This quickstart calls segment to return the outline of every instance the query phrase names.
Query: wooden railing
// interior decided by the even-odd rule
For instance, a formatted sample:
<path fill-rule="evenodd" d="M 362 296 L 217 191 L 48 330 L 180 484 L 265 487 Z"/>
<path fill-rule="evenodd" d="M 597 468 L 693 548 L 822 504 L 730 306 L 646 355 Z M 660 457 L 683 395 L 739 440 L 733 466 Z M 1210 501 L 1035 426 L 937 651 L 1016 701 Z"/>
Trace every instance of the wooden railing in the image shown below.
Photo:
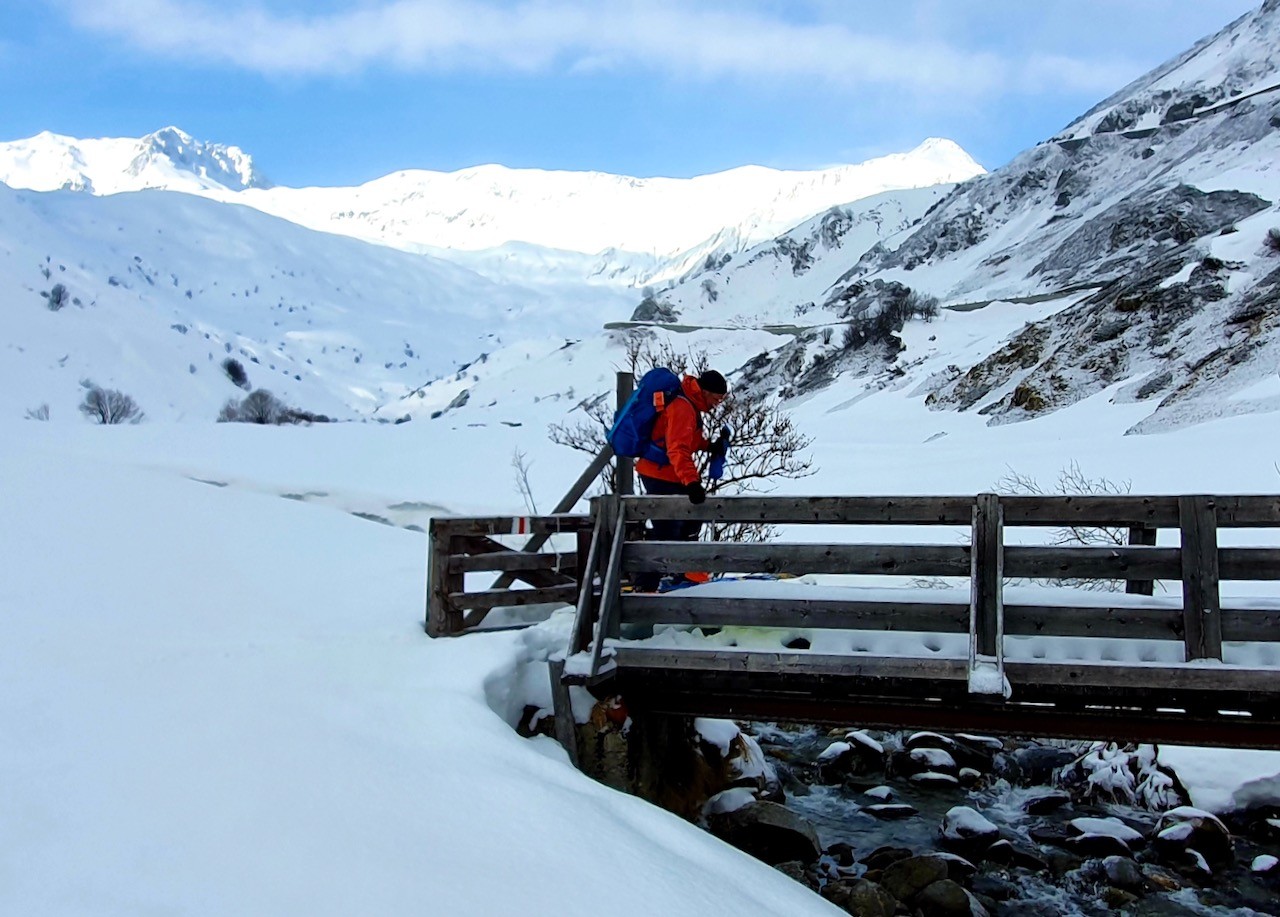
<path fill-rule="evenodd" d="M 441 517 L 430 520 L 429 537 L 426 631 L 432 637 L 457 635 L 478 627 L 493 608 L 550 603 L 575 604 L 579 591 L 579 567 L 577 542 L 591 533 L 591 517 L 579 513 L 528 517 Z M 466 574 L 485 572 L 500 574 L 486 589 L 467 591 Z M 574 548 L 549 551 L 539 550 L 557 533 L 575 536 Z M 495 538 L 508 535 L 531 536 L 517 547 L 502 544 Z M 509 589 L 513 581 L 528 585 L 528 589 Z"/>
<path fill-rule="evenodd" d="M 587 662 L 569 665 L 569 677 L 597 684 L 621 673 L 659 693 L 674 691 L 676 673 L 696 674 L 704 706 L 719 691 L 730 708 L 745 709 L 755 683 L 767 687 L 762 697 L 792 696 L 810 682 L 816 699 L 833 676 L 860 679 L 876 697 L 898 696 L 892 716 L 913 696 L 1052 705 L 1133 705 L 1146 711 L 1176 707 L 1187 722 L 1217 721 L 1228 712 L 1280 718 L 1280 669 L 1221 665 L 1224 642 L 1280 642 L 1280 612 L 1243 599 L 1223 607 L 1219 586 L 1223 580 L 1280 580 L 1280 548 L 1221 547 L 1217 529 L 1280 527 L 1280 496 L 1035 497 L 986 495 L 933 497 L 727 497 L 696 506 L 679 497 L 603 497 L 592 502 L 593 528 L 569 654 Z M 912 631 L 969 635 L 968 658 L 825 656 L 810 652 L 755 653 L 734 649 L 661 649 L 618 639 L 624 630 L 669 624 L 716 629 L 729 626 Z M 922 590 L 908 592 L 906 600 L 803 598 L 803 590 L 772 590 L 771 594 L 719 599 L 714 590 L 648 595 L 623 594 L 622 585 L 629 575 L 644 572 L 669 573 L 693 569 L 719 573 L 831 574 L 969 578 L 969 602 L 927 598 Z M 950 543 L 737 543 L 636 541 L 631 537 L 645 518 L 789 525 L 949 526 Z M 1004 661 L 1005 637 L 1026 635 L 1179 641 L 1187 664 Z M 1100 607 L 1072 590 L 1045 590 L 1043 604 L 1004 604 L 1006 579 L 1121 580 L 1129 594 L 1114 594 Z M 1128 546 L 1007 544 L 1006 527 L 1101 526 L 1129 530 Z M 1147 598 L 1155 581 L 1180 582 L 1180 608 Z M 1156 544 L 1161 529 L 1178 531 L 1177 547 Z M 1008 697 L 977 697 L 1004 683 Z M 969 529 L 968 543 L 956 543 L 956 526 Z M 1280 745 L 1280 732 L 1272 729 L 1269 742 Z"/>

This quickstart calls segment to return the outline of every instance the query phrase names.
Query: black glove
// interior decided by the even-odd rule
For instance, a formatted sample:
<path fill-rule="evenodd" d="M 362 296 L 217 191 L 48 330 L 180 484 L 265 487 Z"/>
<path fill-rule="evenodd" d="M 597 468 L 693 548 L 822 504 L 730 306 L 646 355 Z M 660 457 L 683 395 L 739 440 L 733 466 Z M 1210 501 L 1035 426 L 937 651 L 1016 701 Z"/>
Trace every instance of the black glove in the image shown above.
<path fill-rule="evenodd" d="M 706 491 L 701 482 L 696 481 L 686 486 L 690 502 L 695 505 L 703 504 L 707 496 Z"/>

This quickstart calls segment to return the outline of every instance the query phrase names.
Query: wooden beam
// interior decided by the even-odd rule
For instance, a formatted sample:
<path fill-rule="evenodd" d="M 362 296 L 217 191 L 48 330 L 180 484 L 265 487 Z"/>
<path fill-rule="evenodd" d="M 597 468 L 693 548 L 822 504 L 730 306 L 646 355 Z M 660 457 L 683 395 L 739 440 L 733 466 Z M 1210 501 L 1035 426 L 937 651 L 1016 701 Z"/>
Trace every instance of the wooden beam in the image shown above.
<path fill-rule="evenodd" d="M 552 659 L 549 663 L 550 684 L 553 707 L 555 737 L 568 754 L 570 761 L 576 768 L 580 765 L 577 745 L 577 733 L 568 686 L 564 684 L 563 678 L 565 663 L 564 659 Z"/>
<path fill-rule="evenodd" d="M 590 667 L 588 673 L 588 682 L 600 677 L 604 643 L 607 638 L 616 635 L 621 592 L 621 559 L 625 536 L 626 516 L 621 510 L 620 500 L 614 498 L 600 501 L 606 521 L 611 522 L 613 530 L 608 563 L 603 577 L 599 615 L 596 622 L 592 644 Z"/>
<path fill-rule="evenodd" d="M 627 544 L 623 554 L 623 569 L 629 571 L 677 572 L 691 569 L 715 572 L 884 574 L 918 576 L 966 576 L 970 574 L 969 546 L 963 545 L 880 544 L 797 544 L 710 542 L 644 542 Z"/>
<path fill-rule="evenodd" d="M 1221 580 L 1238 580 L 1271 581 L 1280 579 L 1280 548 L 1241 547 L 1237 548 L 1218 548 L 1219 576 Z"/>
<path fill-rule="evenodd" d="M 580 577 L 575 619 L 569 645 L 569 656 L 584 651 L 588 646 L 595 613 L 594 588 L 594 580 L 597 575 L 605 521 L 597 515 L 595 526 L 591 534 L 585 562 Z M 582 533 L 579 533 L 579 552 L 582 552 Z"/>
<path fill-rule="evenodd" d="M 580 529 L 590 527 L 590 517 L 585 514 L 572 514 L 567 513 L 542 516 L 437 517 L 431 523 L 438 525 L 441 532 L 457 536 L 485 536 L 519 534 L 523 531 L 546 535 L 575 532 Z M 533 550 L 526 546 L 523 550 Z"/>
<path fill-rule="evenodd" d="M 1280 496 L 1272 495 L 1230 495 L 1214 497 L 1217 525 L 1224 528 L 1241 527 L 1280 527 Z"/>
<path fill-rule="evenodd" d="M 633 707 L 656 713 L 764 721 L 798 721 L 894 730 L 927 730 L 1099 741 L 1168 743 L 1205 747 L 1280 749 L 1280 726 L 1273 717 L 1209 715 L 1178 711 L 1164 714 L 1134 713 L 1123 708 L 1079 710 L 1048 704 L 1022 704 L 1014 701 L 998 704 L 961 697 L 937 701 L 850 696 L 799 696 L 781 693 L 741 695 L 703 690 L 681 690 L 682 684 L 672 685 L 670 674 L 625 669 L 619 676 L 619 686 Z"/>
<path fill-rule="evenodd" d="M 578 559 L 575 553 L 526 553 L 503 548 L 496 552 L 451 556 L 449 564 L 450 572 L 470 572 L 505 571 L 517 573 L 539 571 L 561 574 L 564 579 L 572 579 L 576 576 Z"/>
<path fill-rule="evenodd" d="M 1006 636 L 1054 636 L 1141 639 L 1183 640 L 1183 616 L 1180 608 L 1148 608 L 1127 606 L 1118 603 L 1107 607 L 1042 605 L 1005 605 L 1004 610 L 1004 632 Z"/>
<path fill-rule="evenodd" d="M 1115 546 L 1007 546 L 1004 550 L 1004 575 L 1010 578 L 1055 579 L 1061 578 L 1138 580 L 1179 579 L 1182 572 L 1182 558 L 1179 548 Z"/>
<path fill-rule="evenodd" d="M 856 497 L 765 497 L 755 496 L 709 497 L 706 503 L 695 506 L 682 497 L 645 497 L 630 497 L 625 501 L 627 520 L 668 519 L 775 524 L 807 524 L 948 525 L 969 525 L 974 498 L 967 496 L 922 497 L 918 496 Z"/>
<path fill-rule="evenodd" d="M 850 601 L 773 598 L 702 598 L 671 593 L 664 595 L 623 595 L 621 622 L 648 625 L 665 624 L 712 627 L 728 626 L 903 631 L 938 633 L 968 633 L 969 610 L 967 605 L 899 602 Z"/>
<path fill-rule="evenodd" d="M 1179 498 L 1181 518 L 1181 548 L 1186 659 L 1222 659 L 1222 638 L 1219 590 L 1219 556 L 1217 543 L 1215 505 L 1214 498 L 1207 496 L 1185 496 Z"/>
<path fill-rule="evenodd" d="M 845 676 L 849 678 L 950 680 L 962 686 L 967 679 L 967 660 L 961 658 L 915 657 L 887 657 L 871 655 L 828 655 L 804 652 L 767 652 L 726 649 L 704 650 L 653 648 L 624 645 L 614 648 L 618 668 L 637 668 L 726 673 Z"/>
<path fill-rule="evenodd" d="M 1253 669 L 1219 665 L 1203 666 L 1181 664 L 1092 662 L 1076 662 L 1006 661 L 1006 671 L 1015 685 L 1015 697 L 1018 685 L 1105 689 L 1096 698 L 1086 696 L 1086 703 L 1107 704 L 1106 689 L 1143 689 L 1153 691 L 1158 699 L 1162 693 L 1190 689 L 1208 694 L 1234 692 L 1257 692 L 1275 696 L 1280 695 L 1280 669 Z"/>
<path fill-rule="evenodd" d="M 1222 637 L 1224 641 L 1257 642 L 1280 642 L 1280 610 L 1252 608 L 1242 605 L 1237 601 L 1222 609 Z"/>
<path fill-rule="evenodd" d="M 763 496 L 714 497 L 698 508 L 673 497 L 637 497 L 627 500 L 628 520 L 661 519 L 789 524 L 969 525 L 973 496 L 789 497 Z M 1104 526 L 1174 528 L 1180 526 L 1177 496 L 1110 495 L 1054 496 L 1017 496 L 1001 496 L 1006 526 Z M 1280 496 L 1238 495 L 1216 497 L 1220 527 L 1280 527 Z"/>
<path fill-rule="evenodd" d="M 449 594 L 448 598 L 451 605 L 457 608 L 476 610 L 490 610 L 496 607 L 519 606 L 548 603 L 573 604 L 579 593 L 577 584 L 570 583 L 545 588 L 524 590 L 512 590 L 504 589 L 470 592 L 457 591 Z"/>
<path fill-rule="evenodd" d="M 949 603 L 819 600 L 796 598 L 733 598 L 701 597 L 677 592 L 661 595 L 623 595 L 621 621 L 628 624 L 721 627 L 729 626 L 894 631 L 959 634 L 970 632 L 970 605 Z M 1140 608 L 1119 604 L 1108 606 L 1004 605 L 1003 624 L 1005 636 L 1050 636 L 1182 640 L 1182 613 L 1180 608 Z M 1224 621 L 1231 620 L 1232 640 L 1280 640 L 1280 611 L 1260 613 L 1234 612 L 1224 613 Z"/>
<path fill-rule="evenodd" d="M 1178 523 L 1178 504 L 1176 497 L 1127 495 L 1038 496 L 1024 495 L 1001 496 L 1006 526 L 1139 526 L 1176 527 Z"/>

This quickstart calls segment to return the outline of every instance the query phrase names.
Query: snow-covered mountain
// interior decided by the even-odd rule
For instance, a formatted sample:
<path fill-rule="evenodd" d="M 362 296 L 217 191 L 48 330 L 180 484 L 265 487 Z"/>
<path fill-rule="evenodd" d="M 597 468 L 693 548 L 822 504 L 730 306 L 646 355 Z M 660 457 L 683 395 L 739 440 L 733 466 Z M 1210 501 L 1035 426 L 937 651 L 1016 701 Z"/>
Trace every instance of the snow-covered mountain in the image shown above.
<path fill-rule="evenodd" d="M 45 191 L 63 189 L 106 195 L 153 188 L 191 193 L 234 192 L 271 186 L 254 166 L 252 158 L 238 147 L 201 142 L 175 127 L 168 127 L 138 139 L 119 138 L 79 139 L 44 132 L 29 139 L 0 143 L 0 182 L 15 188 Z"/>
<path fill-rule="evenodd" d="M 520 242 L 590 256 L 599 264 L 595 277 L 616 281 L 609 264 L 628 269 L 628 259 L 641 259 L 625 276 L 649 282 L 676 276 L 709 254 L 735 251 L 777 235 L 818 211 L 885 191 L 961 181 L 984 171 L 952 141 L 930 139 L 911 152 L 882 157 L 859 164 L 808 172 L 782 171 L 750 166 L 690 179 L 638 178 L 606 174 L 517 170 L 491 165 L 451 173 L 403 171 L 356 188 L 312 189 L 273 188 L 243 195 L 248 203 L 305 225 L 403 246 L 429 246 L 467 251 L 494 250 Z"/>
<path fill-rule="evenodd" d="M 361 187 L 361 209 L 333 210 L 348 189 L 203 190 L 209 197 L 274 206 L 329 215 L 327 228 L 369 226 L 411 248 L 409 209 L 447 200 L 476 248 L 451 254 L 532 277 L 529 264 L 562 285 L 535 293 L 488 288 L 503 317 L 502 337 L 526 342 L 510 350 L 470 333 L 431 339 L 449 353 L 444 372 L 379 354 L 380 378 L 350 382 L 326 365 L 325 383 L 374 394 L 359 403 L 386 419 L 444 417 L 449 423 L 540 422 L 606 390 L 634 329 L 594 336 L 595 326 L 622 321 L 707 328 L 677 342 L 707 347 L 738 384 L 791 397 L 834 387 L 854 398 L 890 388 L 942 410 L 976 412 L 991 424 L 1034 418 L 1098 393 L 1142 411 L 1131 429 L 1145 432 L 1225 414 L 1280 409 L 1270 385 L 1280 353 L 1280 261 L 1272 231 L 1280 228 L 1280 181 L 1271 164 L 1280 160 L 1280 92 L 1274 91 L 1280 33 L 1280 0 L 1267 3 L 1135 83 L 1001 169 L 947 188 L 898 191 L 826 208 L 793 228 L 734 253 L 793 203 L 829 183 L 851 190 L 848 172 L 808 173 L 806 182 L 782 192 L 766 170 L 746 169 L 682 183 L 482 168 L 452 174 L 404 173 Z M 585 253 L 582 222 L 566 216 L 619 208 L 632 190 L 645 201 L 631 245 L 649 231 L 648 271 L 678 264 L 683 274 L 664 288 L 612 300 L 572 279 L 592 257 L 634 282 L 610 253 Z M 749 177 L 757 179 L 765 205 L 744 223 L 729 212 L 719 230 L 701 240 L 700 209 L 720 205 Z M 953 335 L 904 335 L 902 323 L 916 317 L 957 323 L 974 308 L 1013 317 L 1012 324 L 986 322 L 958 348 Z M 46 256 L 15 229 L 24 290 L 38 303 L 52 281 L 36 274 Z M 512 227 L 550 206 L 552 185 L 562 192 L 540 244 L 512 241 Z M 601 220 L 595 240 L 621 242 L 622 224 Z M 655 241 L 663 206 L 680 215 L 668 223 L 667 250 Z M 478 209 L 463 208 L 463 186 L 497 202 Z M 103 200 L 62 192 L 80 201 L 82 223 Z M 154 228 L 200 217 L 155 212 Z M 561 319 L 549 323 L 541 308 L 559 302 Z M 702 201 L 687 217 L 674 201 Z M 46 236 L 55 237 L 61 214 L 51 214 Z M 926 150 L 951 158 L 947 144 L 929 144 Z M 336 238 L 294 227 L 300 238 Z M 76 264 L 72 252 L 53 263 Z"/>
<path fill-rule="evenodd" d="M 298 409 L 344 418 L 365 415 L 427 379 L 456 374 L 458 365 L 536 329 L 535 350 L 596 328 L 619 307 L 603 290 L 589 301 L 553 299 L 538 291 L 495 283 L 448 262 L 303 228 L 247 208 L 155 190 L 102 198 L 70 193 L 15 191 L 0 184 L 0 287 L 5 305 L 0 322 L 6 357 L 0 365 L 0 411 L 17 416 L 48 403 L 53 418 L 73 418 L 87 381 L 131 395 L 155 419 L 213 420 L 225 399 L 244 396 L 222 368 L 228 358 L 245 368 L 250 386 L 265 388 Z"/>
<path fill-rule="evenodd" d="M 48 403 L 54 415 L 72 415 L 88 381 L 136 396 L 153 418 L 213 418 L 224 400 L 239 394 L 220 365 L 231 358 L 246 366 L 251 386 L 264 387 L 301 410 L 341 417 L 375 413 L 387 420 L 420 413 L 422 387 L 434 381 L 466 382 L 474 375 L 458 368 L 485 361 L 501 345 L 519 341 L 518 360 L 539 358 L 629 315 L 637 295 L 630 285 L 654 274 L 682 274 L 741 246 L 752 233 L 834 196 L 917 179 L 954 158 L 972 162 L 951 143 L 930 143 L 911 154 L 820 173 L 778 173 L 754 168 L 683 182 L 486 168 L 435 177 L 450 208 L 472 193 L 477 217 L 441 243 L 472 241 L 473 251 L 411 243 L 393 247 L 349 237 L 354 225 L 315 217 L 313 230 L 243 204 L 286 199 L 292 207 L 344 199 L 345 189 L 265 190 L 248 157 L 236 149 L 203 144 L 172 128 L 140 140 L 79 141 L 47 134 L 0 148 L 5 180 L 48 192 L 0 190 L 0 287 L 18 307 L 3 319 L 14 383 L 6 387 L 6 411 L 22 413 Z M 561 214 L 561 222 L 544 227 L 545 240 L 584 246 L 593 233 L 575 221 L 603 221 L 612 209 L 632 213 L 638 235 L 627 237 L 624 217 L 614 217 L 604 241 L 674 247 L 675 257 L 610 249 L 595 254 L 522 242 L 483 248 L 515 225 L 535 227 L 534 212 Z M 870 217 L 850 239 L 860 253 L 905 222 L 918 217 L 942 190 L 881 193 L 875 206 L 891 218 Z M 430 172 L 395 176 L 367 187 L 407 191 L 393 206 L 397 230 L 428 235 L 429 213 L 416 229 L 408 214 Z M 687 251 L 679 247 L 714 225 L 713 211 L 734 199 L 739 224 L 721 226 Z M 659 242 L 661 207 L 691 208 L 689 220 L 670 219 L 667 242 Z M 430 413 L 466 404 L 465 385 Z M 747 198 L 767 202 L 754 210 L 740 205 Z"/>
<path fill-rule="evenodd" d="M 48 134 L 0 146 L 0 180 L 13 187 L 46 190 L 61 188 L 104 194 L 160 187 L 242 203 L 311 228 L 450 258 L 495 279 L 523 283 L 579 283 L 633 287 L 675 279 L 705 259 L 739 251 L 778 234 L 822 210 L 889 190 L 918 188 L 965 180 L 984 170 L 952 141 L 931 138 L 909 152 L 816 171 L 785 171 L 749 166 L 689 179 L 639 178 L 595 172 L 544 171 L 488 165 L 447 173 L 418 170 L 398 172 L 357 187 L 307 188 L 270 187 L 240 149 L 200 143 L 172 127 L 142 139 L 78 140 Z"/>
<path fill-rule="evenodd" d="M 858 255 L 826 241 L 830 230 L 847 225 L 849 210 L 842 208 L 725 264 L 714 263 L 640 304 L 635 319 L 699 326 L 750 326 L 785 322 L 816 326 L 751 361 L 741 378 L 761 388 L 795 395 L 833 384 L 906 387 L 938 409 L 974 410 L 999 423 L 1035 417 L 1108 389 L 1114 401 L 1149 404 L 1149 415 L 1132 429 L 1149 432 L 1222 414 L 1280 410 L 1268 387 L 1280 357 L 1280 172 L 1280 0 L 1270 1 L 1108 99 L 1056 135 L 999 170 L 960 185 L 919 223 Z M 1039 305 L 1018 333 L 985 353 L 899 355 L 894 329 L 905 315 L 949 308 L 969 309 L 1000 300 Z"/>

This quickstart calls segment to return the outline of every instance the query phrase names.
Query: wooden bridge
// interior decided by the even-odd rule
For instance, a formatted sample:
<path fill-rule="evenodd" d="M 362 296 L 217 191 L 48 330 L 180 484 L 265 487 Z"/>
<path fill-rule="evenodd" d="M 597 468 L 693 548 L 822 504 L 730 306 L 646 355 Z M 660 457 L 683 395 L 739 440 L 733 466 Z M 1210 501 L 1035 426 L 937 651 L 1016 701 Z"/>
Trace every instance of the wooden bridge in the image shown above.
<path fill-rule="evenodd" d="M 630 709 L 661 713 L 1046 736 L 1280 749 L 1280 600 L 1220 598 L 1221 582 L 1280 579 L 1280 548 L 1220 546 L 1221 529 L 1280 528 L 1280 496 L 969 496 L 712 498 L 698 507 L 679 497 L 610 496 L 593 499 L 591 513 L 524 518 L 435 519 L 431 524 L 427 631 L 437 637 L 477 629 L 492 608 L 557 602 L 576 606 L 573 634 L 558 681 L 622 695 Z M 652 595 L 627 593 L 625 584 L 635 573 L 691 570 L 725 574 L 837 574 L 843 577 L 964 578 L 969 589 L 842 588 L 778 582 L 731 582 Z M 771 523 L 815 539 L 762 543 L 640 541 L 644 520 L 678 518 L 708 522 Z M 1104 527 L 1128 530 L 1127 544 L 1098 547 L 1033 543 L 1046 527 Z M 849 527 L 924 527 L 927 541 L 850 541 Z M 1009 587 L 1017 581 L 1124 582 L 1125 593 L 1077 589 Z M 890 653 L 874 649 L 891 632 L 917 636 Z M 487 588 L 471 589 L 480 570 L 501 574 Z M 513 548 L 497 540 L 510 534 L 528 536 Z M 1158 581 L 1169 594 L 1152 595 Z"/>

